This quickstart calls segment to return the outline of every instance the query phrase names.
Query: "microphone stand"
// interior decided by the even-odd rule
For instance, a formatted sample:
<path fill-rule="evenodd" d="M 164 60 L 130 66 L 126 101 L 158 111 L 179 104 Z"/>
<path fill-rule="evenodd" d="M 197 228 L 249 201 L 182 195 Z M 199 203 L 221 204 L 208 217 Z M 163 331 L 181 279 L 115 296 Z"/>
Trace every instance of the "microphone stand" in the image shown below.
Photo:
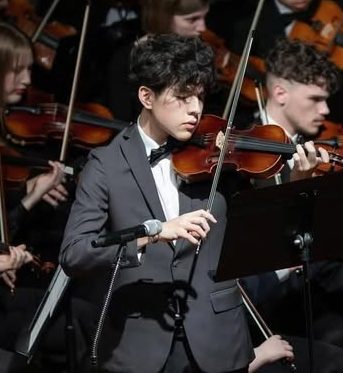
<path fill-rule="evenodd" d="M 121 265 L 123 261 L 124 254 L 126 250 L 127 246 L 127 242 L 125 242 L 120 244 L 119 251 L 118 255 L 111 266 L 112 268 L 112 272 L 110 277 L 110 281 L 108 289 L 105 295 L 98 322 L 97 323 L 96 330 L 94 335 L 93 342 L 91 348 L 91 352 L 90 356 L 92 368 L 92 372 L 98 372 L 98 347 L 104 324 L 105 318 L 107 314 L 112 295 L 117 277 L 118 272 Z"/>

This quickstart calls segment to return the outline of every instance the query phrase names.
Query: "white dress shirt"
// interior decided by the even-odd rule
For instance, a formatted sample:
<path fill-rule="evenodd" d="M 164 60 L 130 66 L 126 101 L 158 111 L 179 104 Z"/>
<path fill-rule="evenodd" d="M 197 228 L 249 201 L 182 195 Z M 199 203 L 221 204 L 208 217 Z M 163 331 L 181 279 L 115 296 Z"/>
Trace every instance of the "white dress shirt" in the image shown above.
<path fill-rule="evenodd" d="M 274 0 L 275 2 L 276 7 L 277 7 L 280 14 L 289 14 L 294 13 L 291 9 L 286 6 L 279 1 L 278 0 Z M 293 27 L 295 23 L 295 21 L 292 21 L 285 29 L 286 36 L 289 36 Z"/>
<path fill-rule="evenodd" d="M 160 201 L 167 221 L 179 216 L 179 202 L 178 189 L 180 182 L 180 180 L 177 176 L 171 165 L 171 154 L 158 162 L 151 168 L 156 185 Z M 140 126 L 138 121 L 138 129 L 145 146 L 147 157 L 149 157 L 152 149 L 157 149 L 160 145 L 146 134 Z"/>

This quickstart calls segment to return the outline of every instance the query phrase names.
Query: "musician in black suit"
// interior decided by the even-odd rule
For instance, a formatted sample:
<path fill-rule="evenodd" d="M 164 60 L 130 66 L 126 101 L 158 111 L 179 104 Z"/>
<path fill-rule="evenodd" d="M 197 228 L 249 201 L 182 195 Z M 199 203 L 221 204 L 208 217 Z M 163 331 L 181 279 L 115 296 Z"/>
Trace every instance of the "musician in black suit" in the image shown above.
<path fill-rule="evenodd" d="M 144 237 L 128 243 L 126 254 L 126 266 L 122 268 L 114 292 L 100 350 L 102 370 L 108 372 L 177 372 L 187 368 L 194 372 L 244 372 L 253 358 L 253 352 L 242 306 L 241 297 L 235 281 L 215 282 L 213 277 L 217 264 L 226 223 L 227 202 L 220 186 L 216 196 L 212 214 L 205 210 L 210 186 L 207 182 L 194 185 L 181 182 L 171 168 L 170 155 L 149 165 L 150 151 L 165 143 L 171 137 L 184 142 L 191 137 L 199 123 L 205 95 L 214 80 L 213 56 L 210 48 L 197 39 L 170 35 L 160 35 L 137 43 L 131 61 L 131 78 L 136 85 L 143 108 L 137 122 L 118 135 L 109 146 L 92 151 L 79 183 L 76 197 L 66 229 L 61 252 L 61 264 L 68 274 L 80 277 L 80 281 L 91 281 L 93 290 L 99 281 L 103 281 L 118 251 L 118 245 L 94 249 L 90 242 L 106 231 L 115 231 L 142 223 L 148 219 L 158 219 L 162 222 L 162 231 L 155 238 Z M 195 248 L 200 238 L 203 242 L 192 282 L 187 283 Z"/>
<path fill-rule="evenodd" d="M 162 232 L 152 239 L 145 237 L 129 243 L 125 257 L 125 267 L 121 271 L 114 293 L 100 351 L 105 371 L 138 372 L 180 372 L 187 366 L 194 372 L 222 372 L 240 370 L 245 371 L 252 358 L 252 351 L 241 307 L 241 300 L 235 281 L 215 282 L 213 276 L 216 270 L 228 213 L 229 196 L 244 184 L 237 172 L 223 175 L 218 186 L 211 215 L 205 211 L 210 187 L 206 181 L 195 184 L 183 182 L 171 168 L 170 156 L 156 160 L 151 156 L 159 145 L 189 140 L 199 124 L 205 94 L 214 80 L 211 50 L 199 40 L 170 34 L 150 37 L 137 43 L 131 57 L 131 78 L 136 87 L 143 108 L 137 122 L 118 135 L 109 146 L 92 151 L 79 183 L 76 198 L 66 229 L 60 257 L 65 271 L 75 277 L 77 291 L 96 305 L 102 299 L 107 272 L 118 251 L 118 245 L 102 248 L 93 248 L 90 242 L 108 231 L 114 231 L 137 225 L 148 219 L 155 218 L 162 221 Z M 313 155 L 314 149 L 309 148 L 309 155 L 299 151 L 297 167 L 315 167 L 321 159 Z M 187 282 L 198 237 L 204 239 L 192 282 Z M 201 329 L 205 323 L 208 327 L 204 337 Z"/>

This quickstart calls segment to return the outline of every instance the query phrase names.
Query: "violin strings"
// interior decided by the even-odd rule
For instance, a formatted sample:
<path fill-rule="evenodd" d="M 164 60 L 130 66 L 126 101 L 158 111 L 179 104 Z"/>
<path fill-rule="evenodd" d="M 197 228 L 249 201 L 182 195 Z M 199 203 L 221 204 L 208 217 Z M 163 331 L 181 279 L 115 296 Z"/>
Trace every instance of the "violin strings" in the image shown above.
<path fill-rule="evenodd" d="M 289 154 L 294 153 L 295 149 L 295 145 L 293 144 L 277 142 L 278 141 L 270 141 L 251 137 L 247 136 L 235 135 L 230 135 L 229 138 L 228 143 L 234 144 L 238 147 L 248 150 L 253 150 L 268 151 L 278 153 L 284 153 Z M 217 134 L 206 134 L 204 139 L 201 140 L 204 142 L 213 141 Z"/>
<path fill-rule="evenodd" d="M 228 143 L 236 145 L 237 148 L 244 150 L 252 150 L 265 152 L 269 152 L 278 154 L 283 153 L 290 154 L 294 153 L 296 148 L 294 144 L 275 142 L 277 141 L 268 141 L 261 139 L 238 135 L 232 134 L 229 138 Z M 328 151 L 329 157 L 330 162 L 335 162 L 343 165 L 343 156 L 333 151 Z M 211 134 L 206 134 L 201 137 L 205 138 L 201 142 L 208 143 L 213 140 L 217 135 L 213 133 Z"/>
<path fill-rule="evenodd" d="M 114 120 L 100 116 L 96 113 L 90 112 L 86 110 L 79 109 L 74 111 L 73 115 L 73 119 L 77 122 L 83 122 L 86 124 L 98 126 L 106 128 L 110 130 L 116 130 L 121 131 L 124 127 L 124 122 L 120 123 L 120 121 L 115 122 Z M 68 110 L 67 105 L 56 103 L 43 103 L 39 105 L 39 106 L 45 114 L 50 115 L 57 118 L 57 115 L 66 115 Z"/>

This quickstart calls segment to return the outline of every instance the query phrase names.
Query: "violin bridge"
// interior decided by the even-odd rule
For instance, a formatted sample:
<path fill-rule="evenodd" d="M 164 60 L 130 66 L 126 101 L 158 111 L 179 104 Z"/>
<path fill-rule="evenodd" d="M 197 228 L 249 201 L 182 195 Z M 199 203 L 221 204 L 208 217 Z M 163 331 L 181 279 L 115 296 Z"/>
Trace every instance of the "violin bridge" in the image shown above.
<path fill-rule="evenodd" d="M 221 150 L 223 148 L 225 137 L 224 133 L 221 131 L 219 131 L 217 135 L 215 143 L 216 147 L 220 149 Z"/>
<path fill-rule="evenodd" d="M 338 25 L 337 24 L 327 23 L 322 29 L 320 33 L 320 36 L 326 39 L 332 39 L 333 36 L 335 31 L 336 31 Z"/>

